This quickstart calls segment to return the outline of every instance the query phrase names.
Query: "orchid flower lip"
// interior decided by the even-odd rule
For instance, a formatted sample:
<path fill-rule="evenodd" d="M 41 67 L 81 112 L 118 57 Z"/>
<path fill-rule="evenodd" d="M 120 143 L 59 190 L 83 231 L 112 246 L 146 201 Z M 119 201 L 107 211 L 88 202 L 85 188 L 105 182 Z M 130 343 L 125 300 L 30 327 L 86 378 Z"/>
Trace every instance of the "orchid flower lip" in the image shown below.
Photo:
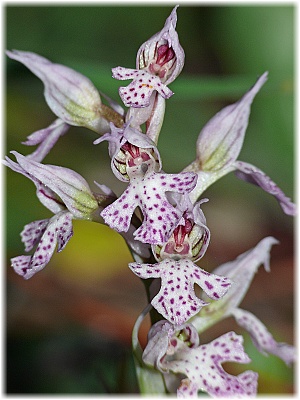
<path fill-rule="evenodd" d="M 42 270 L 49 262 L 53 254 L 56 247 L 58 252 L 62 251 L 73 235 L 72 220 L 73 217 L 71 213 L 67 211 L 62 211 L 48 220 L 36 221 L 25 226 L 22 232 L 22 240 L 25 244 L 25 249 L 29 250 L 37 245 L 33 255 L 31 256 L 18 256 L 11 259 L 11 264 L 15 271 L 25 279 L 29 279 L 38 272 Z"/>
<path fill-rule="evenodd" d="M 231 285 L 231 281 L 226 277 L 211 274 L 203 270 L 188 259 L 180 259 L 179 261 L 172 259 L 166 259 L 156 264 L 150 264 L 130 263 L 129 267 L 137 276 L 144 279 L 161 277 L 161 288 L 157 295 L 152 299 L 151 303 L 156 310 L 171 323 L 180 326 L 185 323 L 193 316 L 199 312 L 201 308 L 206 306 L 208 303 L 200 299 L 195 295 L 194 288 L 194 283 L 200 286 L 203 290 L 211 299 L 218 300 L 226 294 Z"/>
<path fill-rule="evenodd" d="M 252 371 L 247 371 L 235 376 L 229 374 L 222 368 L 222 363 L 227 362 L 249 363 L 250 359 L 244 351 L 242 337 L 237 335 L 233 332 L 228 332 L 210 343 L 191 348 L 182 346 L 177 350 L 176 357 L 169 360 L 167 355 L 161 359 L 160 366 L 166 371 L 171 371 L 176 374 L 180 373 L 187 376 L 184 380 L 183 378 L 177 392 L 178 397 L 196 397 L 199 390 L 206 392 L 213 397 L 228 396 L 232 397 L 253 396 L 257 390 L 257 382 L 258 374 Z M 202 364 L 206 367 L 200 369 L 198 360 L 202 360 Z"/>
<path fill-rule="evenodd" d="M 113 203 L 104 209 L 101 214 L 105 221 L 111 228 L 115 229 L 119 232 L 125 232 L 129 229 L 131 217 L 138 206 L 145 217 L 142 224 L 134 234 L 135 238 L 144 243 L 155 244 L 164 242 L 168 240 L 173 230 L 179 223 L 182 217 L 182 212 L 174 207 L 168 200 L 165 193 L 170 192 L 186 193 L 191 191 L 195 185 L 197 177 L 194 173 L 168 174 L 157 173 L 152 170 L 147 171 L 145 175 L 141 176 L 139 172 L 140 168 L 138 166 L 136 176 L 133 170 L 129 185 L 122 195 Z"/>
<path fill-rule="evenodd" d="M 132 82 L 126 87 L 119 87 L 119 93 L 121 98 L 126 107 L 142 108 L 150 106 L 151 95 L 155 89 L 163 98 L 167 99 L 171 97 L 173 93 L 161 80 L 158 76 L 153 75 L 147 71 L 125 68 L 121 67 L 117 67 L 113 69 L 113 78 L 120 80 L 125 80 L 132 79 Z"/>

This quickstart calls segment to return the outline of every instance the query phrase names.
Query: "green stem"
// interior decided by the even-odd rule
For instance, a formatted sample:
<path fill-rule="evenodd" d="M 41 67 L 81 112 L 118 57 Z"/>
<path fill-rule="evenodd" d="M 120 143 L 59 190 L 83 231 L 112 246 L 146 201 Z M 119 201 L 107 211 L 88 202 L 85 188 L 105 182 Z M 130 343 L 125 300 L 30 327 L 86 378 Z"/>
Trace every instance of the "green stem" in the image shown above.
<path fill-rule="evenodd" d="M 142 355 L 143 351 L 138 338 L 138 334 L 140 326 L 144 318 L 151 309 L 152 307 L 150 303 L 143 311 L 137 319 L 133 329 L 132 336 L 132 343 L 134 360 L 136 369 L 136 373 L 141 395 L 142 394 L 145 395 L 158 395 L 166 394 L 166 389 L 163 376 L 159 371 L 153 368 L 148 366 L 144 363 L 142 359 Z"/>

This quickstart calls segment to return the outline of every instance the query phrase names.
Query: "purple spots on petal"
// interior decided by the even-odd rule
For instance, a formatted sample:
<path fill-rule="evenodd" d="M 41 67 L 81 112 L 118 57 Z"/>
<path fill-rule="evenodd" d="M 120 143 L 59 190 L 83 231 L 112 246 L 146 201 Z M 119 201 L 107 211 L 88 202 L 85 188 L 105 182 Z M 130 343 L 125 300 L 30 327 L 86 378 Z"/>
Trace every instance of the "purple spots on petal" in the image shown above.
<path fill-rule="evenodd" d="M 204 282 L 208 289 L 213 289 L 213 285 L 212 285 L 207 281 Z"/>

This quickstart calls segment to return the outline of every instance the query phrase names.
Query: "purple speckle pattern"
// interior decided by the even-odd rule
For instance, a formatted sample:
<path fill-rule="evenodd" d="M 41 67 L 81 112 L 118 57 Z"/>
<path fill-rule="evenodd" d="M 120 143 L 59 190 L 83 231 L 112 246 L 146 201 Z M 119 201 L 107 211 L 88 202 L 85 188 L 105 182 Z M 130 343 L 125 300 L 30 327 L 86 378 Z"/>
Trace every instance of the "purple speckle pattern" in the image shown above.
<path fill-rule="evenodd" d="M 197 397 L 198 391 L 206 392 L 213 397 L 234 397 L 255 396 L 257 389 L 258 374 L 252 371 L 246 371 L 236 376 L 227 373 L 222 367 L 222 363 L 226 362 L 249 363 L 251 360 L 244 351 L 243 344 L 243 338 L 233 332 L 228 332 L 209 343 L 195 348 L 184 347 L 176 353 L 176 359 L 170 361 L 166 358 L 161 362 L 161 367 L 166 369 L 175 373 L 182 373 L 188 377 L 183 379 L 177 391 L 178 397 Z"/>
<path fill-rule="evenodd" d="M 139 207 L 143 213 L 144 219 L 142 224 L 134 233 L 135 239 L 144 243 L 155 244 L 166 242 L 179 222 L 182 216 L 182 212 L 170 204 L 167 199 L 165 193 L 167 191 L 182 193 L 190 192 L 196 186 L 197 175 L 193 173 L 169 174 L 164 174 L 152 172 L 142 177 L 138 176 L 131 178 L 130 183 L 124 193 L 114 202 L 105 208 L 100 214 L 108 225 L 119 232 L 127 232 L 129 228 L 132 215 L 135 209 Z"/>
<path fill-rule="evenodd" d="M 139 277 L 144 279 L 151 278 L 161 278 L 161 288 L 157 295 L 152 299 L 151 304 L 160 314 L 174 325 L 182 325 L 192 317 L 199 312 L 202 307 L 208 304 L 197 297 L 194 290 L 194 283 L 200 286 L 211 299 L 218 300 L 226 294 L 231 284 L 228 278 L 211 274 L 203 270 L 196 265 L 189 259 L 182 259 L 177 261 L 170 259 L 165 259 L 159 263 L 153 264 L 148 264 L 130 263 L 129 266 L 134 273 Z"/>
<path fill-rule="evenodd" d="M 153 91 L 156 90 L 163 98 L 167 99 L 171 97 L 173 93 L 167 86 L 162 83 L 160 78 L 147 72 L 144 70 L 130 69 L 122 67 L 117 67 L 112 69 L 113 74 L 113 78 L 120 80 L 134 79 L 127 87 L 119 87 L 119 93 L 122 100 L 127 107 L 133 107 L 137 108 L 148 107 L 150 103 L 150 98 Z"/>
<path fill-rule="evenodd" d="M 31 240 L 26 241 L 27 249 L 34 245 L 38 236 L 40 237 L 38 245 L 33 255 L 34 256 L 18 256 L 11 259 L 11 264 L 15 271 L 25 279 L 29 279 L 36 273 L 43 269 L 47 265 L 51 258 L 56 247 L 58 252 L 62 250 L 73 235 L 72 222 L 72 214 L 68 212 L 62 212 L 49 219 L 47 224 L 41 237 L 40 234 L 33 235 Z M 25 232 L 29 232 L 34 227 L 32 223 L 29 229 L 25 227 Z M 36 226 L 39 226 L 40 221 L 36 221 Z"/>
<path fill-rule="evenodd" d="M 24 242 L 25 250 L 26 252 L 30 251 L 39 241 L 45 231 L 46 228 L 50 220 L 46 219 L 45 220 L 41 220 L 32 222 L 24 226 L 24 228 L 22 232 L 21 233 L 21 237 L 23 244 Z"/>

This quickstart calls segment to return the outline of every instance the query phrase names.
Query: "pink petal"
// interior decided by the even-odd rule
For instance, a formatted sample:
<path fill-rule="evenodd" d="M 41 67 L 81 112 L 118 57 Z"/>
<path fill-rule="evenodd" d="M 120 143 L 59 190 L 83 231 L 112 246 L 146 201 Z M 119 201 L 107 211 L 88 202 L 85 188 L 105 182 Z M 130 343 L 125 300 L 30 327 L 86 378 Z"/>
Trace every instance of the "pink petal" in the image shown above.
<path fill-rule="evenodd" d="M 280 343 L 276 342 L 271 334 L 260 320 L 250 312 L 240 309 L 236 309 L 231 312 L 239 325 L 248 331 L 252 338 L 253 342 L 260 352 L 265 353 L 263 354 L 269 353 L 273 354 L 280 358 L 288 365 L 296 361 L 296 357 L 297 353 L 296 349 L 292 346 L 285 343 Z"/>
<path fill-rule="evenodd" d="M 252 280 L 260 265 L 264 265 L 266 271 L 269 271 L 270 253 L 271 247 L 278 242 L 274 237 L 266 237 L 259 242 L 255 247 L 240 255 L 233 261 L 225 263 L 215 269 L 213 273 L 226 276 L 234 282 L 227 296 L 214 306 L 223 308 L 223 317 L 230 315 L 232 310 L 240 304 L 244 297 L 252 281 Z"/>
<path fill-rule="evenodd" d="M 48 154 L 59 138 L 65 134 L 69 128 L 69 125 L 58 119 L 48 127 L 35 132 L 28 136 L 27 141 L 22 143 L 29 146 L 40 144 L 34 152 L 27 156 L 34 161 L 41 162 L 47 154 Z"/>
<path fill-rule="evenodd" d="M 19 173 L 30 179 L 35 185 L 37 189 L 36 192 L 38 198 L 44 206 L 54 213 L 58 213 L 66 208 L 62 201 L 56 193 L 42 183 L 31 173 L 30 173 L 19 164 L 13 161 L 6 156 L 3 164 L 10 168 L 14 171 Z M 25 159 L 29 160 L 30 158 L 19 155 Z M 18 154 L 20 153 L 12 152 L 14 154 Z"/>
<path fill-rule="evenodd" d="M 234 164 L 237 170 L 236 176 L 241 179 L 258 186 L 268 193 L 274 196 L 279 203 L 283 211 L 288 215 L 295 216 L 297 212 L 296 206 L 282 191 L 266 174 L 256 167 L 250 164 L 243 162 L 238 161 Z"/>

